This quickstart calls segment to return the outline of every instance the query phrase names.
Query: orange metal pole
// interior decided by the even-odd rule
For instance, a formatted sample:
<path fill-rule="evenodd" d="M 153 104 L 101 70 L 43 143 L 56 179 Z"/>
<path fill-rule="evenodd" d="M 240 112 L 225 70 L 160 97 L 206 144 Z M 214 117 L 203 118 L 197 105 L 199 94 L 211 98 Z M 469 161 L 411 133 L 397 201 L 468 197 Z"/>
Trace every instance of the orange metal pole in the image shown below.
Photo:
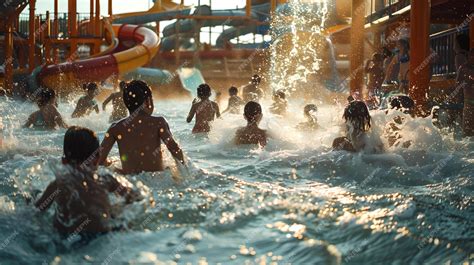
<path fill-rule="evenodd" d="M 46 11 L 46 22 L 45 20 L 46 26 L 41 26 L 44 27 L 45 35 L 44 45 L 45 49 L 45 61 L 48 63 L 52 62 L 51 61 L 51 51 L 50 32 L 50 15 L 49 11 Z"/>
<path fill-rule="evenodd" d="M 96 0 L 96 4 L 95 27 L 95 35 L 96 37 L 100 37 L 101 29 L 101 25 L 100 6 L 100 0 Z M 100 45 L 94 45 L 94 53 L 99 53 L 100 51 Z"/>
<path fill-rule="evenodd" d="M 90 0 L 90 10 L 89 25 L 89 29 L 88 27 L 89 33 L 90 35 L 94 35 L 94 28 L 95 30 L 94 23 L 94 0 Z"/>
<path fill-rule="evenodd" d="M 54 32 L 53 30 L 54 38 L 57 39 L 58 37 L 59 32 L 59 28 L 58 9 L 58 0 L 54 0 Z M 56 64 L 57 63 L 59 55 L 59 52 L 57 48 L 53 47 L 53 60 Z"/>
<path fill-rule="evenodd" d="M 29 42 L 29 57 L 28 61 L 29 67 L 29 71 L 30 73 L 34 70 L 35 66 L 35 47 L 36 49 L 35 42 L 35 34 L 36 36 L 35 27 L 35 8 L 36 0 L 30 0 L 29 3 L 30 8 L 29 13 L 29 34 L 28 38 Z"/>
<path fill-rule="evenodd" d="M 271 0 L 271 10 L 270 8 L 271 12 L 272 13 L 276 10 L 277 4 L 277 0 Z"/>
<path fill-rule="evenodd" d="M 415 102 L 417 109 L 417 114 L 423 116 L 427 114 L 427 104 L 426 94 L 428 93 L 430 78 L 430 61 L 431 59 L 429 45 L 429 40 L 430 18 L 431 5 L 429 0 L 411 0 L 410 29 L 410 71 L 409 69 L 410 80 L 409 95 Z"/>
<path fill-rule="evenodd" d="M 11 16 L 7 18 L 7 22 L 5 26 L 5 61 L 4 65 L 5 69 L 5 74 L 4 85 L 6 90 L 9 95 L 13 92 L 13 27 L 13 21 Z"/>
<path fill-rule="evenodd" d="M 350 75 L 350 93 L 353 95 L 359 93 L 359 96 L 362 91 L 363 84 L 364 80 L 363 72 L 364 66 L 364 40 L 365 36 L 364 32 L 365 18 L 365 0 L 352 0 L 352 24 L 350 38 L 351 42 L 350 65 L 351 74 Z"/>
<path fill-rule="evenodd" d="M 113 2 L 112 0 L 108 0 L 108 14 L 110 18 L 113 14 Z"/>
<path fill-rule="evenodd" d="M 77 49 L 77 9 L 76 0 L 69 0 L 69 12 L 68 17 L 69 21 L 70 31 L 71 47 L 69 57 L 70 60 L 74 60 Z"/>
<path fill-rule="evenodd" d="M 251 15 L 252 1 L 251 0 L 247 0 L 246 3 L 246 16 L 248 17 L 252 16 Z"/>

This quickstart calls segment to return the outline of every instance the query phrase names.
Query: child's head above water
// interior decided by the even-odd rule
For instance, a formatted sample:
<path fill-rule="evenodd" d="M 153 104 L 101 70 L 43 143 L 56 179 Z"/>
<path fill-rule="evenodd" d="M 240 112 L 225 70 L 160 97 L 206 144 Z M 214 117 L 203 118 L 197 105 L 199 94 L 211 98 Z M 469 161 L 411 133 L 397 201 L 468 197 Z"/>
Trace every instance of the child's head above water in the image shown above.
<path fill-rule="evenodd" d="M 55 91 L 51 89 L 47 88 L 43 88 L 39 93 L 37 96 L 36 100 L 37 104 L 40 108 L 52 103 L 54 103 L 54 102 L 56 95 Z"/>
<path fill-rule="evenodd" d="M 247 103 L 244 108 L 244 116 L 248 123 L 259 123 L 263 115 L 262 113 L 262 109 L 260 104 L 256 102 L 252 101 L 251 101 Z"/>
<path fill-rule="evenodd" d="M 344 112 L 343 117 L 345 121 L 351 123 L 355 130 L 364 132 L 369 130 L 371 126 L 371 117 L 367 106 L 364 102 L 355 100 L 349 103 L 346 107 Z"/>
<path fill-rule="evenodd" d="M 275 99 L 280 99 L 284 100 L 286 97 L 286 95 L 284 91 L 282 90 L 278 90 L 273 94 L 275 95 L 273 95 Z"/>
<path fill-rule="evenodd" d="M 83 164 L 89 162 L 87 166 L 96 166 L 99 158 L 98 149 L 99 151 L 99 141 L 96 135 L 93 131 L 86 128 L 75 126 L 71 126 L 66 132 L 64 139 L 63 149 L 64 153 L 63 159 L 63 163 L 68 164 L 75 166 L 78 166 Z"/>
<path fill-rule="evenodd" d="M 304 113 L 305 117 L 307 117 L 311 118 L 313 113 L 317 112 L 318 109 L 316 105 L 314 104 L 307 104 L 304 108 Z"/>
<path fill-rule="evenodd" d="M 260 84 L 261 81 L 261 77 L 259 75 L 255 74 L 256 75 L 253 75 L 251 79 L 251 83 L 256 85 Z"/>
<path fill-rule="evenodd" d="M 408 96 L 406 95 L 400 95 L 398 96 L 392 97 L 389 104 L 391 109 L 394 109 L 399 110 L 405 113 L 410 114 L 414 111 L 415 105 L 414 101 Z"/>
<path fill-rule="evenodd" d="M 125 81 L 120 81 L 119 85 L 119 89 L 122 93 L 124 91 L 127 85 L 127 82 Z"/>
<path fill-rule="evenodd" d="M 238 93 L 238 89 L 236 87 L 232 86 L 231 86 L 228 91 L 229 95 L 232 96 L 237 95 Z"/>
<path fill-rule="evenodd" d="M 87 94 L 90 96 L 94 96 L 96 92 L 98 89 L 98 87 L 96 83 L 92 82 L 88 83 L 83 85 L 83 89 L 86 90 Z"/>
<path fill-rule="evenodd" d="M 202 84 L 198 86 L 197 90 L 197 94 L 200 99 L 206 99 L 210 97 L 211 95 L 211 89 L 209 85 L 207 84 Z"/>
<path fill-rule="evenodd" d="M 130 113 L 140 109 L 153 111 L 152 91 L 148 85 L 144 81 L 138 80 L 134 80 L 128 83 L 123 92 L 123 99 L 126 106 Z"/>

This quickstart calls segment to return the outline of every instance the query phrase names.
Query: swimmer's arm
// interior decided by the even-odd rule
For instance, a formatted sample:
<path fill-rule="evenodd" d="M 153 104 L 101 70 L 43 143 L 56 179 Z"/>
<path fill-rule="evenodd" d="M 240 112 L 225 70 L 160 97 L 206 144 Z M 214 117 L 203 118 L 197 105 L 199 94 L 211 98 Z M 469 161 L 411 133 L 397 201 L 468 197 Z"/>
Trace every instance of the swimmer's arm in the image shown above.
<path fill-rule="evenodd" d="M 397 59 L 395 55 L 390 62 L 385 73 L 385 80 L 389 80 L 388 79 L 392 73 L 394 64 L 395 64 Z"/>
<path fill-rule="evenodd" d="M 214 103 L 216 112 L 216 117 L 219 118 L 220 118 L 221 114 L 220 112 L 219 105 L 216 103 Z"/>
<path fill-rule="evenodd" d="M 99 114 L 99 106 L 96 104 L 94 107 L 94 108 L 97 114 L 98 112 Z"/>
<path fill-rule="evenodd" d="M 196 105 L 195 105 L 193 100 L 193 104 L 191 108 L 187 118 L 186 120 L 189 124 L 191 122 L 193 118 L 194 118 Z"/>
<path fill-rule="evenodd" d="M 114 138 L 112 131 L 111 133 L 112 129 L 111 127 L 106 133 L 100 147 L 100 154 L 99 165 L 106 165 L 106 161 L 109 153 L 115 143 L 115 136 Z"/>
<path fill-rule="evenodd" d="M 57 125 L 62 128 L 68 128 L 68 126 L 64 121 L 61 115 L 57 109 L 54 109 L 54 120 Z"/>
<path fill-rule="evenodd" d="M 102 105 L 102 109 L 105 111 L 107 105 L 113 98 L 113 94 L 110 94 L 112 95 L 108 95 L 110 96 L 104 101 Z"/>
<path fill-rule="evenodd" d="M 35 206 L 37 208 L 42 211 L 44 211 L 48 209 L 54 201 L 55 197 L 60 191 L 57 186 L 56 181 L 52 181 L 54 182 L 50 183 L 40 198 L 36 201 Z"/>
<path fill-rule="evenodd" d="M 174 139 L 170 131 L 168 123 L 163 119 L 162 123 L 162 127 L 160 128 L 160 132 L 159 134 L 161 139 L 165 144 L 170 152 L 174 158 L 178 159 L 180 163 L 184 164 L 184 157 L 183 153 L 181 149 Z"/>

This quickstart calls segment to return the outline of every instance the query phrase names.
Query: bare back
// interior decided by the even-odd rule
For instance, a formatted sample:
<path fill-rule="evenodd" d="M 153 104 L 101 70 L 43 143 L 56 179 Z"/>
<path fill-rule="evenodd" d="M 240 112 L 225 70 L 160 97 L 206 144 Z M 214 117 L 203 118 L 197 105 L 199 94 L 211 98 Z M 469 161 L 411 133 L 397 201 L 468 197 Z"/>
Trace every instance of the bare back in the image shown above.
<path fill-rule="evenodd" d="M 238 129 L 235 135 L 234 141 L 236 145 L 251 144 L 257 144 L 263 146 L 267 145 L 267 135 L 266 131 L 261 129 L 256 126 L 247 126 Z"/>
<path fill-rule="evenodd" d="M 164 169 L 162 155 L 161 142 L 165 143 L 173 156 L 182 160 L 182 153 L 172 136 L 167 121 L 162 117 L 157 117 L 141 113 L 143 114 L 133 115 L 112 125 L 106 134 L 102 146 L 102 152 L 101 163 L 105 162 L 106 157 L 115 142 L 118 143 L 120 158 L 122 165 L 122 169 L 124 173 L 136 173 L 144 171 L 149 172 L 161 171 Z"/>
<path fill-rule="evenodd" d="M 206 99 L 195 103 L 194 102 L 192 106 L 189 114 L 187 120 L 189 123 L 193 118 L 195 114 L 196 118 L 196 122 L 193 129 L 193 133 L 209 132 L 211 123 L 215 118 L 215 117 L 219 118 L 220 114 L 219 107 L 217 103 Z"/>

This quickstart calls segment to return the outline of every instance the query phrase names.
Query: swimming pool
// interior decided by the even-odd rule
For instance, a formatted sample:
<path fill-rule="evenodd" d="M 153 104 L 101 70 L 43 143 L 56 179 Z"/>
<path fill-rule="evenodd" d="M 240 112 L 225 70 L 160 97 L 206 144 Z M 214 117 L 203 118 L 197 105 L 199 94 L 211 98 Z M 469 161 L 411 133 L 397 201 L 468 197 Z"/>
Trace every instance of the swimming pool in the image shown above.
<path fill-rule="evenodd" d="M 301 103 L 293 101 L 290 118 L 280 119 L 265 112 L 261 127 L 268 128 L 274 137 L 264 150 L 253 147 L 235 147 L 230 142 L 236 127 L 244 124 L 241 115 L 228 115 L 214 124 L 214 130 L 208 137 L 191 135 L 192 125 L 184 122 L 191 103 L 186 101 L 155 101 L 155 113 L 164 115 L 169 121 L 172 131 L 190 160 L 190 171 L 182 185 L 173 184 L 170 173 L 146 174 L 128 177 L 130 181 L 148 191 L 156 203 L 142 202 L 124 208 L 120 221 L 129 225 L 128 231 L 108 233 L 81 247 L 70 247 L 71 242 L 59 239 L 52 226 L 51 213 L 41 214 L 24 199 L 42 189 L 54 178 L 51 167 L 60 161 L 64 129 L 51 132 L 19 128 L 36 106 L 32 104 L 1 99 L 0 113 L 3 118 L 5 146 L 0 152 L 0 264 L 67 264 L 76 263 L 113 264 L 136 263 L 159 264 L 168 262 L 200 264 L 272 264 L 415 264 L 423 263 L 438 264 L 448 261 L 455 265 L 474 258 L 474 210 L 473 203 L 474 147 L 468 140 L 454 141 L 452 135 L 439 134 L 428 119 L 409 120 L 403 134 L 416 142 L 410 149 L 394 148 L 378 156 L 329 151 L 332 140 L 339 135 L 343 106 L 320 105 L 318 116 L 322 129 L 313 133 L 300 133 L 293 128 L 303 118 Z M 108 126 L 108 112 L 71 121 L 72 105 L 61 104 L 60 109 L 69 125 L 76 124 L 93 129 L 102 137 Z M 379 133 L 391 116 L 374 112 L 374 133 Z M 112 154 L 116 159 L 118 153 L 115 147 Z"/>

